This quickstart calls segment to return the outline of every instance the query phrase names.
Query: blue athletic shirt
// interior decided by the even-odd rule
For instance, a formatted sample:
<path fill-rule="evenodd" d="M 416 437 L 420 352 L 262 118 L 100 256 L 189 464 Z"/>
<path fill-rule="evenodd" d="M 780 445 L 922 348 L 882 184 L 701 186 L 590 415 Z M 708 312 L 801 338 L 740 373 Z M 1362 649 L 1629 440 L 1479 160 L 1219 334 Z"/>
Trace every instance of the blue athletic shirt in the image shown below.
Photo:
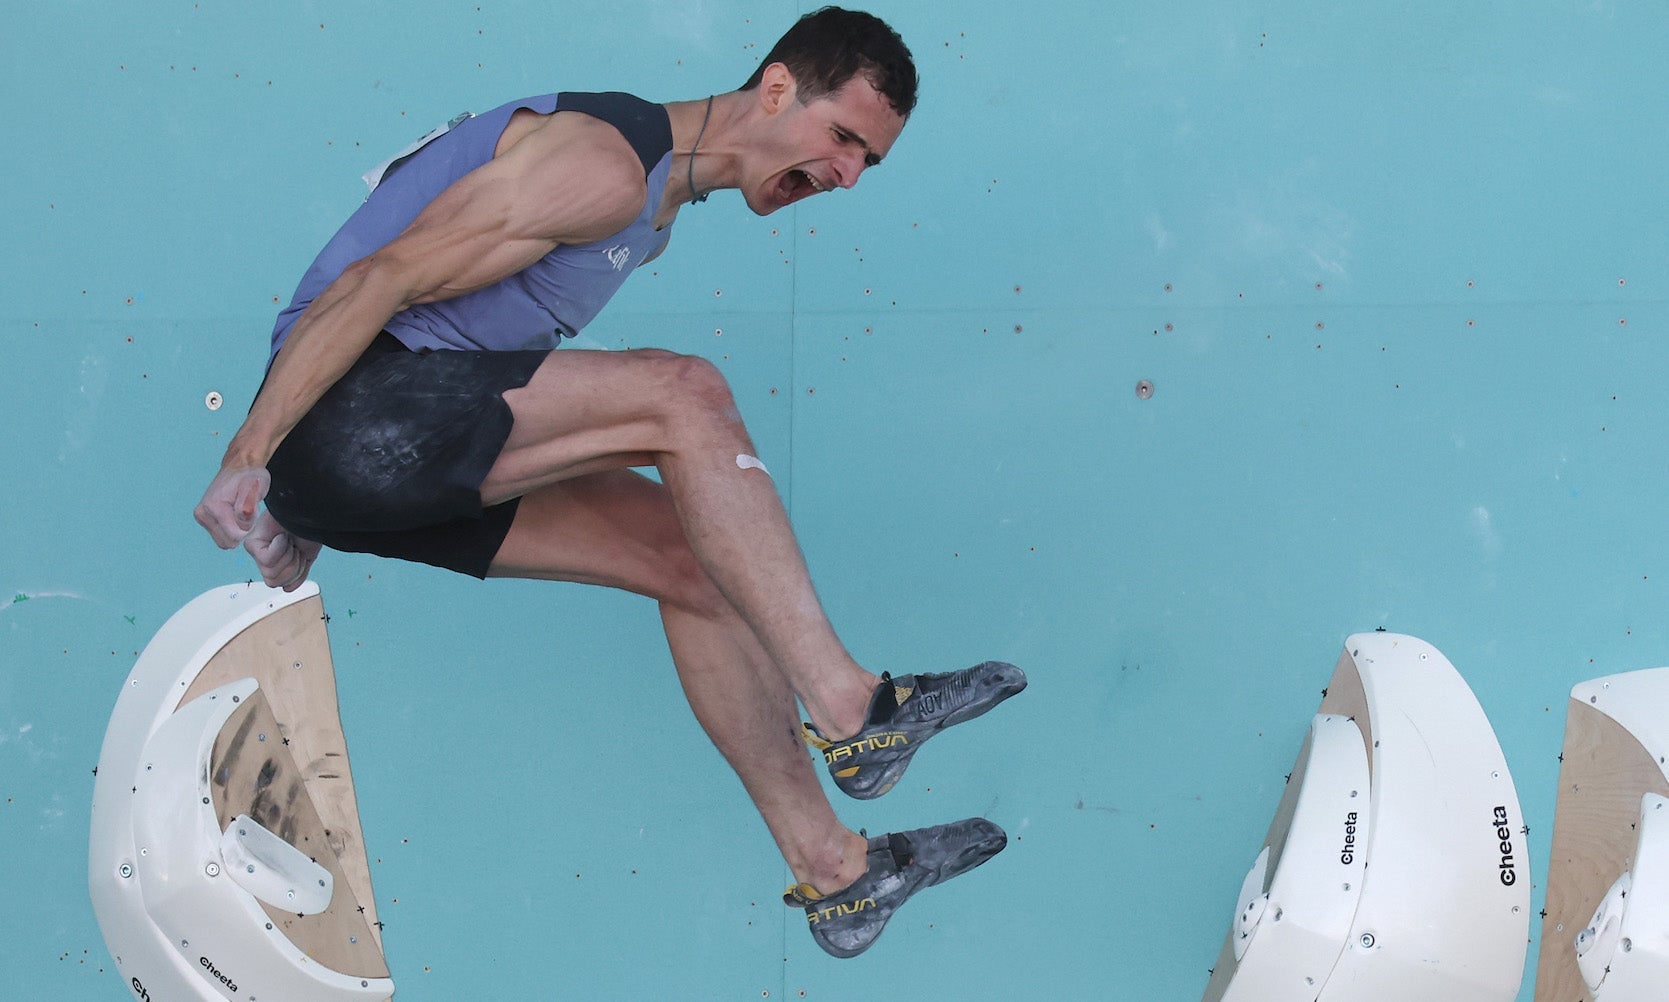
<path fill-rule="evenodd" d="M 513 113 L 523 107 L 545 115 L 557 110 L 581 112 L 612 124 L 632 144 L 644 167 L 649 192 L 639 217 L 618 233 L 586 245 L 562 245 L 522 271 L 495 284 L 452 299 L 415 306 L 394 315 L 385 328 L 408 348 L 484 350 L 552 349 L 589 323 L 637 266 L 666 246 L 671 229 L 653 228 L 672 160 L 670 123 L 665 107 L 622 93 L 563 93 L 515 101 L 478 116 L 459 116 L 365 179 L 374 187 L 364 203 L 326 245 L 305 274 L 289 306 L 277 317 L 270 354 L 275 357 L 300 313 L 351 264 L 375 252 L 398 236 L 435 197 L 464 175 L 492 159 L 497 144 Z"/>

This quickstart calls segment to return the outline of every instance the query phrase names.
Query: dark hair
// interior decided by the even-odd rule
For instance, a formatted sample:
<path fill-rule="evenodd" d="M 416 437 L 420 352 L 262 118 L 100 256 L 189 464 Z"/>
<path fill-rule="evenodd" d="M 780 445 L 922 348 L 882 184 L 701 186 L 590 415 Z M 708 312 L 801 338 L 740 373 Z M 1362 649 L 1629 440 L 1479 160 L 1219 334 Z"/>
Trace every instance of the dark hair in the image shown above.
<path fill-rule="evenodd" d="M 829 6 L 803 16 L 770 51 L 741 89 L 747 91 L 759 86 L 765 67 L 780 61 L 789 69 L 796 81 L 798 100 L 804 103 L 837 91 L 859 73 L 881 94 L 901 117 L 907 117 L 916 106 L 918 77 L 911 54 L 899 35 L 883 21 L 868 13 Z"/>

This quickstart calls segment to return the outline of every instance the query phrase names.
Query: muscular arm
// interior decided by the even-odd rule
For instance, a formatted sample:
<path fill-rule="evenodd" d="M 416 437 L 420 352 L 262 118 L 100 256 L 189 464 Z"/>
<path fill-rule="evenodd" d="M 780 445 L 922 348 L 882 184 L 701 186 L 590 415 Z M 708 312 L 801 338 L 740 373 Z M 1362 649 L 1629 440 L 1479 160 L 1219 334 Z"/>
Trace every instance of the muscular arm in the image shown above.
<path fill-rule="evenodd" d="M 345 269 L 298 318 L 247 418 L 228 446 L 220 471 L 195 510 L 196 519 L 223 548 L 245 541 L 269 584 L 295 588 L 303 580 L 318 545 L 294 540 L 266 514 L 257 520 L 258 506 L 270 483 L 265 467 L 283 439 L 317 401 L 347 370 L 395 314 L 410 306 L 466 294 L 516 274 L 561 244 L 594 242 L 624 227 L 641 211 L 647 191 L 640 163 L 624 138 L 613 127 L 579 114 L 556 114 L 529 128 L 493 159 L 459 180 L 428 205 L 402 234 L 379 251 Z"/>
<path fill-rule="evenodd" d="M 345 269 L 298 318 L 244 424 L 229 443 L 222 469 L 264 467 L 281 441 L 327 389 L 340 378 L 394 315 L 409 306 L 455 297 L 495 283 L 526 268 L 562 243 L 589 243 L 624 228 L 641 210 L 646 192 L 641 165 L 623 137 L 611 127 L 582 115 L 553 115 L 493 159 L 456 182 L 432 202 L 399 237 L 380 250 Z"/>

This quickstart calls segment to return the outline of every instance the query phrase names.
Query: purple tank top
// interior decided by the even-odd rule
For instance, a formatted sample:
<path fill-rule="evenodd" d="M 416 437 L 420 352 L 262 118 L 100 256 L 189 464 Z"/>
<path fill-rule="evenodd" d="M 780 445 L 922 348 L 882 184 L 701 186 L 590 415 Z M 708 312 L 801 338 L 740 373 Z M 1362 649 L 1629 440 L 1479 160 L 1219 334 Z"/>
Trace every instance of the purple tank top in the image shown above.
<path fill-rule="evenodd" d="M 492 158 L 499 139 L 514 112 L 524 107 L 545 115 L 556 110 L 577 110 L 613 124 L 632 144 L 644 166 L 649 193 L 639 217 L 618 233 L 590 244 L 560 246 L 524 270 L 488 287 L 452 299 L 415 306 L 394 315 L 385 328 L 410 349 L 545 350 L 574 335 L 595 317 L 633 269 L 666 246 L 671 230 L 653 228 L 672 160 L 670 125 L 664 107 L 624 94 L 564 93 L 512 102 L 478 116 L 460 116 L 380 171 L 366 176 L 374 190 L 323 249 L 304 276 L 289 306 L 281 312 L 274 327 L 270 360 L 282 346 L 298 316 L 346 267 L 390 243 L 446 187 Z"/>

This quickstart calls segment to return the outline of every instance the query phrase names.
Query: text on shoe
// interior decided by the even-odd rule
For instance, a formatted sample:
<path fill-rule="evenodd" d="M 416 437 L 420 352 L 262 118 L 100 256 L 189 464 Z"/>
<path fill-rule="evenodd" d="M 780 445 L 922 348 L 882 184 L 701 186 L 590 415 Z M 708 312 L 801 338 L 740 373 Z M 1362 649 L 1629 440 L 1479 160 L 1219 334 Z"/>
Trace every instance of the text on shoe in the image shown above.
<path fill-rule="evenodd" d="M 877 907 L 875 899 L 871 897 L 866 897 L 855 902 L 834 904 L 827 907 L 807 911 L 808 922 L 812 924 L 851 914 L 856 914 L 865 910 Z"/>
<path fill-rule="evenodd" d="M 903 732 L 889 732 L 869 736 L 846 744 L 831 746 L 824 751 L 824 756 L 827 763 L 831 765 L 852 755 L 910 744 Z"/>

